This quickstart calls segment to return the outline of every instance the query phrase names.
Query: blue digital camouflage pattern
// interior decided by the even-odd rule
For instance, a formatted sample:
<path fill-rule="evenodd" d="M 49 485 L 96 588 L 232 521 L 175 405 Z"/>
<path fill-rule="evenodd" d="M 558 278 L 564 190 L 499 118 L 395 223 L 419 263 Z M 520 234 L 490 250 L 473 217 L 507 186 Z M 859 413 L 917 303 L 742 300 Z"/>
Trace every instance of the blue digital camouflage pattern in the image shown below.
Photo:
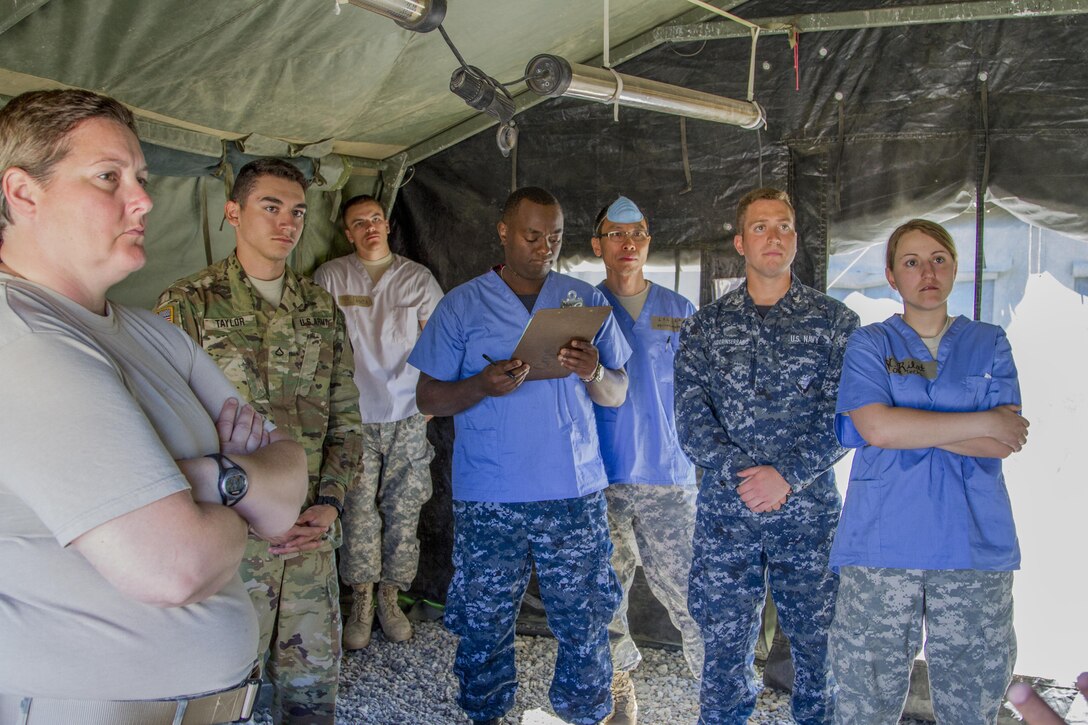
<path fill-rule="evenodd" d="M 795 720 L 801 725 L 831 722 L 835 688 L 827 660 L 827 633 L 831 620 L 837 581 L 826 565 L 841 502 L 830 466 L 844 454 L 835 437 L 833 422 L 839 375 L 847 339 L 858 324 L 858 317 L 842 304 L 794 280 L 784 297 L 761 318 L 744 285 L 702 309 L 683 325 L 675 372 L 677 429 L 683 450 L 704 473 L 700 486 L 689 597 L 690 611 L 702 629 L 705 647 L 700 723 L 744 724 L 754 708 L 758 688 L 751 663 L 768 579 L 783 630 L 790 639 L 796 672 L 791 703 Z M 738 471 L 757 465 L 772 465 L 792 488 L 789 500 L 778 512 L 755 514 L 737 495 Z"/>
<path fill-rule="evenodd" d="M 453 669 L 460 683 L 459 704 L 474 721 L 500 717 L 513 707 L 517 686 L 514 641 L 516 619 L 534 562 L 549 626 L 558 641 L 558 652 L 549 697 L 557 716 L 577 725 L 594 725 L 610 714 L 612 672 L 607 627 L 620 600 L 621 589 L 609 561 L 611 553 L 603 491 L 582 497 L 539 502 L 507 503 L 453 501 L 455 536 L 453 559 L 455 572 L 449 588 L 445 621 L 447 628 L 460 637 Z"/>

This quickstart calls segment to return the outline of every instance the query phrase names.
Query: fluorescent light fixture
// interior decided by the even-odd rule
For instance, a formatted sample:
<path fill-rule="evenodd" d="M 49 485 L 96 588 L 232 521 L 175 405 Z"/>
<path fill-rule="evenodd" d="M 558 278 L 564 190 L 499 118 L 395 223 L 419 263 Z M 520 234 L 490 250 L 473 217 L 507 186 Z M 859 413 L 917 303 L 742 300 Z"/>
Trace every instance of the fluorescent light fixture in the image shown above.
<path fill-rule="evenodd" d="M 543 54 L 532 59 L 526 67 L 526 82 L 530 90 L 542 96 L 575 98 L 659 112 L 739 126 L 751 130 L 762 128 L 767 124 L 764 110 L 755 101 L 741 101 L 624 74 L 608 69 L 570 63 L 561 57 Z"/>
<path fill-rule="evenodd" d="M 446 12 L 446 0 L 348 0 L 353 5 L 380 14 L 390 19 L 403 28 L 418 32 L 428 32 L 438 27 L 443 20 Z"/>

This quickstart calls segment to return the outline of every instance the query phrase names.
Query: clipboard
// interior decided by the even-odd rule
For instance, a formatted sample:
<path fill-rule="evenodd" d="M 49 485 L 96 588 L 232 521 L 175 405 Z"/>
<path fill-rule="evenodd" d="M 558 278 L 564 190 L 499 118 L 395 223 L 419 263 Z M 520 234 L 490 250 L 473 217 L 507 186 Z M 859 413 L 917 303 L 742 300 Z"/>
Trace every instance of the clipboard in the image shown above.
<path fill-rule="evenodd" d="M 510 359 L 517 359 L 531 366 L 526 381 L 567 377 L 572 373 L 558 362 L 559 351 L 574 339 L 592 341 L 612 310 L 607 306 L 586 307 L 551 308 L 539 310 L 533 315 L 522 334 Z"/>

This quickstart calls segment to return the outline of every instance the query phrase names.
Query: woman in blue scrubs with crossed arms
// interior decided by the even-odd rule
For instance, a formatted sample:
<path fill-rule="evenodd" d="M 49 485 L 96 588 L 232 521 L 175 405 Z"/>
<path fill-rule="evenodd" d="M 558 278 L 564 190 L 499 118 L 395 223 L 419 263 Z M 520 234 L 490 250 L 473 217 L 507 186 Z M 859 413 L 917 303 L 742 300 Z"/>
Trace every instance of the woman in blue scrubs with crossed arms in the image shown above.
<path fill-rule="evenodd" d="M 1028 422 L 1020 414 L 1020 390 L 1009 344 L 1001 327 L 948 315 L 947 303 L 957 272 L 957 253 L 949 233 L 937 223 L 915 219 L 897 228 L 888 240 L 886 278 L 903 299 L 903 313 L 856 331 L 847 346 L 837 405 L 836 428 L 841 444 L 857 448 L 830 562 L 841 578 L 829 648 L 840 692 L 835 722 L 866 725 L 897 724 L 908 690 L 911 665 L 922 644 L 923 621 L 926 633 L 925 649 L 935 714 L 939 722 L 963 725 L 994 723 L 1017 655 L 1012 620 L 1012 571 L 1020 567 L 1019 548 L 1000 461 L 1026 444 Z"/>

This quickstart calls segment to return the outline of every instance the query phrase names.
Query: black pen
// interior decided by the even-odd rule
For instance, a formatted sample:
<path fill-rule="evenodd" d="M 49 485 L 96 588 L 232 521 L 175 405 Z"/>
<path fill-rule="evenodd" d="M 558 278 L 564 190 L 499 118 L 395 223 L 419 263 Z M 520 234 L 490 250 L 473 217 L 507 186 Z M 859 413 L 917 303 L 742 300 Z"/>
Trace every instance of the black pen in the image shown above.
<path fill-rule="evenodd" d="M 490 364 L 495 365 L 498 363 L 491 358 L 486 354 L 482 354 L 483 358 Z M 516 380 L 516 376 L 510 371 L 505 371 L 505 373 L 511 380 Z"/>

